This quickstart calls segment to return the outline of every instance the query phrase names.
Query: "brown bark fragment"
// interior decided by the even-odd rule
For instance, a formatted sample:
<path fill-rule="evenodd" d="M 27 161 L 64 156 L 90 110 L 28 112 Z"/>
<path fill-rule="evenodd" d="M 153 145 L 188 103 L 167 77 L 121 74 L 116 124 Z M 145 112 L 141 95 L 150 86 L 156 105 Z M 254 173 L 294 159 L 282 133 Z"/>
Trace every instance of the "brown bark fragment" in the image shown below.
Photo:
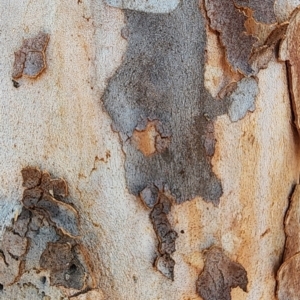
<path fill-rule="evenodd" d="M 58 288 L 60 294 L 69 297 L 78 296 L 83 293 L 88 295 L 83 299 L 90 299 L 90 297 L 101 295 L 98 291 L 92 292 L 96 285 L 93 266 L 89 258 L 90 254 L 78 238 L 74 236 L 74 229 L 78 235 L 79 217 L 72 205 L 59 201 L 55 197 L 62 198 L 67 195 L 67 183 L 62 179 L 52 179 L 49 173 L 41 171 L 32 167 L 28 167 L 22 170 L 23 184 L 25 188 L 22 201 L 24 206 L 19 216 L 15 218 L 12 228 L 6 230 L 0 243 L 0 284 L 6 289 L 10 285 L 33 285 L 36 289 L 36 294 L 44 293 L 43 286 L 48 280 L 48 276 L 50 272 L 50 285 Z M 31 273 L 30 279 L 26 276 Z M 36 277 L 38 282 L 34 281 Z"/>
<path fill-rule="evenodd" d="M 207 251 L 206 255 L 204 268 L 201 274 L 200 274 L 196 285 L 198 294 L 205 300 L 231 300 L 231 295 L 230 293 L 232 288 L 239 287 L 247 293 L 247 286 L 248 282 L 247 273 L 241 264 L 233 261 L 226 256 L 223 252 L 223 250 L 217 247 L 213 247 Z"/>
<path fill-rule="evenodd" d="M 286 38 L 282 42 L 280 49 L 279 55 L 280 59 L 288 61 L 288 66 L 290 93 L 292 100 L 293 108 L 295 119 L 295 124 L 297 128 L 299 133 L 300 133 L 300 78 L 300 58 L 299 54 L 300 42 L 300 38 L 299 34 L 300 30 L 300 10 L 299 8 L 294 11 L 291 17 L 286 33 Z"/>
<path fill-rule="evenodd" d="M 175 241 L 178 236 L 176 232 L 171 228 L 171 225 L 168 220 L 167 215 L 171 208 L 171 203 L 169 199 L 164 195 L 160 195 L 160 201 L 156 204 L 151 212 L 150 216 L 154 229 L 159 240 L 159 245 L 158 249 L 161 254 L 172 254 L 175 250 Z"/>
<path fill-rule="evenodd" d="M 247 35 L 245 26 L 246 16 L 241 11 L 237 9 L 232 0 L 226 0 L 222 1 L 216 0 L 206 0 L 205 3 L 208 16 L 210 20 L 210 25 L 212 28 L 220 33 L 220 39 L 226 50 L 226 56 L 229 63 L 230 63 L 234 70 L 238 70 L 244 74 L 247 75 L 254 73 L 248 62 L 253 46 L 256 41 L 254 37 Z"/>
<path fill-rule="evenodd" d="M 164 195 L 160 193 L 158 203 L 154 206 L 150 214 L 150 218 L 152 222 L 155 232 L 159 240 L 159 244 L 158 249 L 160 254 L 157 258 L 155 262 L 155 266 L 163 275 L 172 280 L 174 280 L 174 270 L 175 262 L 170 255 L 176 251 L 175 242 L 178 236 L 177 232 L 173 230 L 167 216 L 171 209 L 171 201 Z"/>
<path fill-rule="evenodd" d="M 14 61 L 12 77 L 16 79 L 23 75 L 27 76 L 31 78 L 35 78 L 43 72 L 46 67 L 46 63 L 45 50 L 47 46 L 49 39 L 49 35 L 40 31 L 37 36 L 33 38 L 25 39 L 20 49 L 15 54 L 15 61 Z"/>
<path fill-rule="evenodd" d="M 238 7 L 249 8 L 253 11 L 253 15 L 255 19 L 259 22 L 264 23 L 274 23 L 276 22 L 276 18 L 274 10 L 274 6 L 275 0 L 234 0 L 234 2 Z"/>
<path fill-rule="evenodd" d="M 22 169 L 21 174 L 22 172 L 23 182 L 23 187 L 30 188 L 32 188 L 37 186 L 40 184 L 42 175 L 41 171 L 39 169 L 30 167 L 25 167 L 27 168 Z"/>
<path fill-rule="evenodd" d="M 285 229 L 286 239 L 284 257 L 284 261 L 285 261 L 300 251 L 300 195 L 300 185 L 297 185 L 292 196 L 290 203 L 289 208 L 286 215 L 284 224 L 285 226 L 284 231 Z"/>
<path fill-rule="evenodd" d="M 42 214 L 51 223 L 61 230 L 66 234 L 70 236 L 79 236 L 78 228 L 79 224 L 78 221 L 79 217 L 77 211 L 70 205 L 61 201 L 63 197 L 66 197 L 68 193 L 67 184 L 63 179 L 52 179 L 48 172 L 41 173 L 38 169 L 29 167 L 22 170 L 23 181 L 23 186 L 28 186 L 34 188 L 29 188 L 24 191 L 22 200 L 24 207 L 30 210 L 34 213 Z"/>
<path fill-rule="evenodd" d="M 300 284 L 300 253 L 298 253 L 286 260 L 282 265 L 278 271 L 277 276 L 277 283 L 278 281 L 277 290 L 277 294 L 278 300 L 298 300 L 300 297 L 300 292 L 299 288 Z"/>
<path fill-rule="evenodd" d="M 73 246 L 69 243 L 57 243 L 49 243 L 46 250 L 43 253 L 40 259 L 40 263 L 41 267 L 50 270 L 50 279 L 52 285 L 61 285 L 65 287 L 80 290 L 84 288 L 86 277 L 85 270 L 82 265 L 78 259 L 74 254 Z"/>
<path fill-rule="evenodd" d="M 300 274 L 300 185 L 296 185 L 295 189 L 292 196 L 290 203 L 289 208 L 286 215 L 284 224 L 285 226 L 286 241 L 283 261 L 284 261 L 277 273 L 277 295 L 279 300 L 283 300 L 287 299 L 291 300 L 295 300 L 300 298 L 300 289 L 299 291 L 300 282 L 299 278 Z"/>
<path fill-rule="evenodd" d="M 279 43 L 285 35 L 288 27 L 288 23 L 283 23 L 281 24 L 280 24 L 270 33 L 265 42 L 261 47 L 256 48 L 250 58 L 249 63 L 251 64 L 252 68 L 255 72 L 256 74 L 260 69 L 264 69 L 267 68 L 269 62 L 274 56 L 276 47 L 277 47 Z"/>

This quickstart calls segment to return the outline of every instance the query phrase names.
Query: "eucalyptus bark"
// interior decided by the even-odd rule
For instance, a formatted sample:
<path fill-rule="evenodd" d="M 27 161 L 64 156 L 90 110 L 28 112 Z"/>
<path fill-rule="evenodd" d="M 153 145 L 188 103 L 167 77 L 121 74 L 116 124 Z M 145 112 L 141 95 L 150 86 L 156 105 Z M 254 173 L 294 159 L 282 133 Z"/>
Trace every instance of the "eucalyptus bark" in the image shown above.
<path fill-rule="evenodd" d="M 0 159 L 2 168 L 0 174 L 0 299 L 161 299 L 165 300 L 260 299 L 298 299 L 298 261 L 300 240 L 298 234 L 298 188 L 300 168 L 298 66 L 299 1 L 285 0 L 269 1 L 215 0 L 135 0 L 22 1 L 13 0 L 0 4 L 0 68 L 1 72 Z"/>

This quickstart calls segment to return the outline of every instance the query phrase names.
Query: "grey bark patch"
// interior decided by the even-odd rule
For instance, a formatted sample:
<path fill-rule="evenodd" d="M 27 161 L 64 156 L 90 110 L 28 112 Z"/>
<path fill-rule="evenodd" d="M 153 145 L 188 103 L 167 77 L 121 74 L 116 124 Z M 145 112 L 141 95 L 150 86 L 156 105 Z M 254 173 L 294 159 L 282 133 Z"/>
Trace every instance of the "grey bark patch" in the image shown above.
<path fill-rule="evenodd" d="M 207 155 L 202 136 L 209 125 L 205 115 L 209 115 L 212 120 L 217 116 L 227 112 L 226 101 L 217 101 L 211 97 L 204 87 L 205 46 L 206 42 L 205 29 L 205 21 L 199 9 L 199 4 L 197 0 L 183 0 L 174 11 L 168 14 L 152 14 L 127 10 L 125 13 L 128 31 L 128 49 L 122 65 L 109 82 L 102 101 L 113 122 L 113 128 L 119 132 L 123 142 L 123 149 L 126 155 L 125 169 L 128 189 L 132 194 L 137 195 L 147 186 L 154 184 L 158 186 L 165 185 L 170 187 L 170 191 L 179 203 L 201 195 L 205 200 L 218 204 L 222 191 L 221 183 L 211 169 L 210 159 Z M 170 143 L 165 151 L 146 157 L 130 142 L 130 138 L 141 120 L 158 120 L 166 132 L 170 132 Z"/>
<path fill-rule="evenodd" d="M 28 225 L 30 221 L 31 216 L 31 212 L 28 210 L 24 208 L 23 208 L 20 214 L 14 224 L 13 229 L 14 227 L 14 232 L 18 234 L 19 236 L 24 237 L 28 229 Z"/>
<path fill-rule="evenodd" d="M 147 186 L 145 189 L 144 188 L 140 194 L 140 197 L 143 202 L 148 208 L 152 209 L 157 202 L 158 200 L 158 189 L 154 186 Z"/>
<path fill-rule="evenodd" d="M 128 9 L 147 12 L 154 13 L 168 13 L 174 10 L 178 5 L 180 1 L 181 0 L 167 0 L 169 1 L 163 0 L 105 0 L 106 3 L 111 6 L 123 9 Z"/>
<path fill-rule="evenodd" d="M 235 4 L 239 7 L 245 7 L 249 8 L 253 11 L 253 15 L 255 19 L 259 22 L 264 23 L 276 23 L 276 18 L 274 10 L 275 0 L 234 0 Z"/>
<path fill-rule="evenodd" d="M 31 78 L 35 78 L 43 72 L 46 67 L 46 63 L 45 50 L 47 46 L 49 39 L 49 35 L 40 31 L 37 36 L 32 38 L 26 39 L 24 40 L 22 45 L 20 49 L 14 53 L 15 57 L 13 68 L 12 76 L 15 80 L 23 75 L 27 76 Z"/>
<path fill-rule="evenodd" d="M 226 50 L 226 56 L 228 61 L 234 70 L 238 70 L 248 76 L 254 72 L 248 62 L 255 42 L 257 41 L 256 38 L 246 34 L 246 29 L 244 25 L 247 18 L 234 4 L 233 0 L 205 0 L 205 5 L 210 22 L 211 29 L 212 28 L 220 33 L 220 39 Z"/>
<path fill-rule="evenodd" d="M 197 293 L 205 300 L 231 300 L 231 295 L 230 293 L 232 288 L 239 287 L 246 292 L 248 283 L 247 273 L 241 264 L 238 263 L 231 260 L 223 253 L 222 248 L 214 247 L 209 249 L 206 255 L 204 268 L 198 279 L 196 284 L 197 288 Z"/>
<path fill-rule="evenodd" d="M 247 111 L 253 112 L 255 109 L 255 100 L 258 93 L 258 85 L 256 79 L 249 77 L 251 78 L 244 78 L 237 83 L 237 87 L 235 91 L 229 96 L 230 105 L 228 110 L 228 114 L 231 120 L 231 121 L 235 122 L 241 119 L 246 115 Z"/>
<path fill-rule="evenodd" d="M 77 212 L 73 207 L 69 205 L 56 200 L 56 199 L 44 193 L 43 197 L 37 204 L 33 209 L 37 209 L 45 215 L 51 223 L 55 224 L 56 227 L 62 230 L 66 234 L 74 237 L 79 235 L 78 226 L 78 216 Z"/>

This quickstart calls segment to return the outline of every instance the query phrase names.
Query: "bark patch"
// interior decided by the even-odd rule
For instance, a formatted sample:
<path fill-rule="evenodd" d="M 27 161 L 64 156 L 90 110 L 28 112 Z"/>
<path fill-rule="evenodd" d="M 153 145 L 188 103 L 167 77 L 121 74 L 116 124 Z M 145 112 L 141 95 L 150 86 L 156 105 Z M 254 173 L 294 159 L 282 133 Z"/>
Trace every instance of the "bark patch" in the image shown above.
<path fill-rule="evenodd" d="M 168 189 L 178 203 L 200 196 L 217 205 L 222 194 L 221 182 L 212 171 L 210 154 L 208 155 L 203 136 L 207 134 L 207 129 L 216 117 L 227 112 L 227 102 L 214 100 L 204 87 L 204 73 L 206 38 L 205 33 L 205 21 L 199 9 L 199 4 L 197 0 L 183 0 L 175 10 L 168 14 L 156 14 L 125 10 L 128 36 L 128 48 L 122 65 L 110 80 L 103 97 L 103 103 L 113 122 L 113 128 L 120 133 L 126 158 L 125 165 L 127 184 L 129 191 L 136 196 L 147 186 L 155 185 L 162 189 Z M 160 133 L 149 148 L 149 152 L 144 151 L 132 141 L 137 139 L 137 133 L 140 129 L 141 120 L 145 120 L 158 122 L 160 128 L 154 129 Z M 209 153 L 213 153 L 214 142 L 210 144 Z"/>
<path fill-rule="evenodd" d="M 155 265 L 158 271 L 160 271 L 163 275 L 172 280 L 174 280 L 174 270 L 175 262 L 171 256 L 176 250 L 175 246 L 175 242 L 178 236 L 177 232 L 172 229 L 167 216 L 171 209 L 171 201 L 164 195 L 160 193 L 158 202 L 153 208 L 150 214 L 150 218 L 152 222 L 154 229 L 159 241 L 158 249 L 159 255 L 155 261 Z"/>
<path fill-rule="evenodd" d="M 233 261 L 224 254 L 222 249 L 217 247 L 213 247 L 207 251 L 206 255 L 204 268 L 197 281 L 196 285 L 197 289 L 197 293 L 205 300 L 231 300 L 231 289 L 234 288 L 239 287 L 247 293 L 247 286 L 248 282 L 247 273 L 241 264 Z"/>
<path fill-rule="evenodd" d="M 155 261 L 154 264 L 157 270 L 169 279 L 174 280 L 174 272 L 175 262 L 171 256 L 176 250 L 175 243 L 178 236 L 177 232 L 173 230 L 167 216 L 171 210 L 172 202 L 164 193 L 163 191 L 159 191 L 156 186 L 148 186 L 140 193 L 140 197 L 146 207 L 152 209 L 150 213 L 150 218 L 155 232 L 159 242 L 158 245 L 158 256 Z"/>
<path fill-rule="evenodd" d="M 68 189 L 66 181 L 62 179 L 52 179 L 49 173 L 33 167 L 27 167 L 22 170 L 23 184 L 25 188 L 22 200 L 23 205 L 21 213 L 16 217 L 11 227 L 6 230 L 0 245 L 0 284 L 5 288 L 13 284 L 21 285 L 26 288 L 27 283 L 34 286 L 37 294 L 45 295 L 45 291 L 49 291 L 49 285 L 57 287 L 62 295 L 70 297 L 85 293 L 95 288 L 94 277 L 88 251 L 84 247 L 79 236 L 79 216 L 76 209 L 70 203 L 62 202 L 68 194 Z M 30 272 L 33 277 L 27 282 L 27 276 Z"/>
<path fill-rule="evenodd" d="M 255 19 L 259 22 L 264 23 L 276 23 L 276 18 L 275 14 L 274 9 L 275 0 L 234 0 L 234 2 L 238 7 L 249 8 L 253 11 L 253 15 Z"/>
<path fill-rule="evenodd" d="M 22 200 L 24 207 L 34 212 L 36 211 L 46 217 L 49 222 L 61 230 L 66 234 L 70 236 L 79 236 L 78 227 L 78 221 L 79 219 L 77 211 L 69 204 L 62 202 L 61 199 L 67 196 L 68 191 L 66 182 L 62 179 L 51 179 L 50 174 L 46 172 L 41 173 L 38 169 L 32 168 L 26 168 L 22 171 L 23 181 L 23 186 L 29 186 L 30 188 L 25 189 Z"/>
<path fill-rule="evenodd" d="M 226 54 L 226 58 L 235 71 L 238 70 L 244 74 L 247 75 L 253 74 L 253 70 L 248 62 L 254 45 L 257 39 L 246 33 L 245 22 L 247 18 L 234 4 L 233 0 L 225 0 L 221 1 L 217 0 L 206 0 L 205 5 L 211 28 L 219 32 L 221 41 L 225 48 Z"/>
<path fill-rule="evenodd" d="M 256 79 L 249 77 L 251 78 L 244 78 L 238 82 L 235 90 L 230 94 L 229 99 L 230 105 L 228 110 L 228 114 L 231 120 L 231 121 L 235 122 L 241 119 L 245 116 L 248 111 L 253 112 L 255 109 L 255 100 L 258 93 L 258 85 Z"/>
<path fill-rule="evenodd" d="M 48 243 L 47 247 L 43 253 L 40 259 L 40 265 L 42 268 L 50 270 L 50 279 L 52 284 L 60 286 L 61 285 L 67 288 L 71 288 L 79 290 L 83 289 L 84 285 L 85 285 L 86 275 L 85 269 L 76 256 L 76 253 L 74 247 L 76 247 L 67 242 L 58 242 L 56 243 Z"/>
<path fill-rule="evenodd" d="M 12 77 L 15 79 L 17 79 L 24 75 L 31 78 L 35 78 L 43 72 L 46 67 L 46 60 L 45 51 L 50 37 L 47 33 L 39 32 L 37 36 L 33 37 L 34 38 L 25 39 L 21 47 L 18 51 L 14 53 L 15 57 L 15 61 L 14 61 Z"/>

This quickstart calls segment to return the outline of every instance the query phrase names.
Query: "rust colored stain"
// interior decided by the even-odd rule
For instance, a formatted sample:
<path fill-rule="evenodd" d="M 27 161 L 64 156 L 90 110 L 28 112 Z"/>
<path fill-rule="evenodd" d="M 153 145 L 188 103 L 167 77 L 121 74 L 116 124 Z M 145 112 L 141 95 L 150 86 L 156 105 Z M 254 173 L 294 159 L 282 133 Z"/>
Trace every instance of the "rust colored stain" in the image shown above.
<path fill-rule="evenodd" d="M 132 141 L 136 148 L 142 152 L 145 156 L 153 155 L 156 151 L 155 144 L 155 140 L 156 138 L 159 134 L 156 129 L 156 122 L 154 121 L 150 121 L 146 126 L 145 130 L 142 131 L 136 130 L 133 132 Z"/>

